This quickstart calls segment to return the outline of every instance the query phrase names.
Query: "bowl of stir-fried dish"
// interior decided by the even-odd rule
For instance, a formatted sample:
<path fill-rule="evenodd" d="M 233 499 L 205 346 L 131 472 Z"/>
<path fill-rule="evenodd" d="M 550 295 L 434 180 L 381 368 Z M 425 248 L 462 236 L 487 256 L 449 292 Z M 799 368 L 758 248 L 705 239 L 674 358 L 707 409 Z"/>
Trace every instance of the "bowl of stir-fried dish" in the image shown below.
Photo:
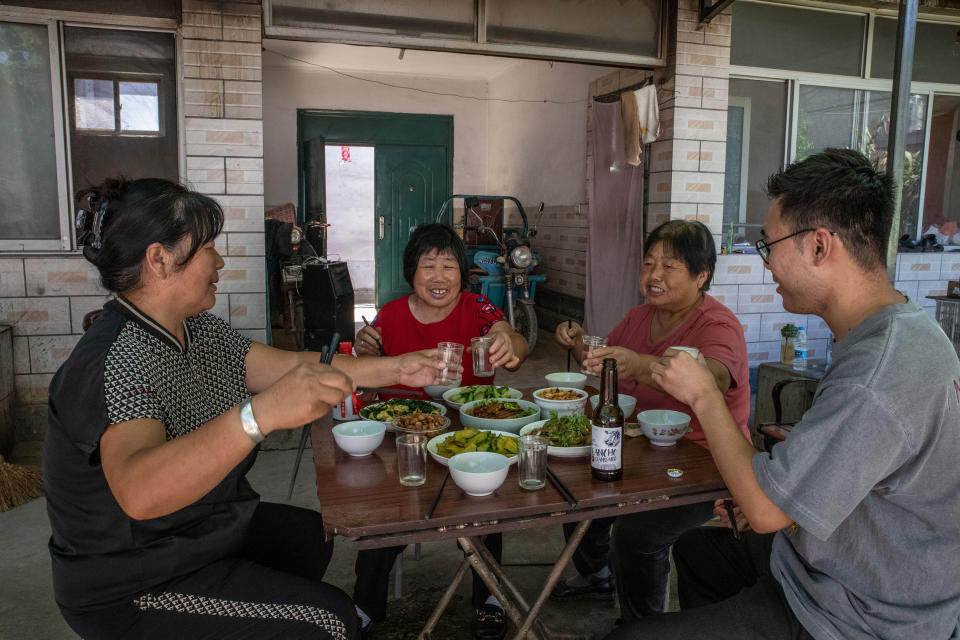
<path fill-rule="evenodd" d="M 549 387 L 534 391 L 533 396 L 535 401 L 540 407 L 543 415 L 548 415 L 552 412 L 556 412 L 559 416 L 583 414 L 588 395 L 584 390 L 571 387 Z"/>
<path fill-rule="evenodd" d="M 540 418 L 540 407 L 533 402 L 520 399 L 504 398 L 475 400 L 464 404 L 460 408 L 460 420 L 463 427 L 470 428 L 506 431 L 516 434 L 523 426 Z"/>
<path fill-rule="evenodd" d="M 467 386 L 452 388 L 443 393 L 443 399 L 449 406 L 455 410 L 459 410 L 462 405 L 472 401 L 484 399 L 507 398 L 517 399 L 522 398 L 522 392 L 516 389 L 507 386 L 485 385 L 472 385 Z"/>
<path fill-rule="evenodd" d="M 541 435 L 549 438 L 548 455 L 559 457 L 576 457 L 589 456 L 591 449 L 591 425 L 584 414 L 562 416 L 552 413 L 550 419 L 531 422 L 520 430 L 519 435 Z"/>

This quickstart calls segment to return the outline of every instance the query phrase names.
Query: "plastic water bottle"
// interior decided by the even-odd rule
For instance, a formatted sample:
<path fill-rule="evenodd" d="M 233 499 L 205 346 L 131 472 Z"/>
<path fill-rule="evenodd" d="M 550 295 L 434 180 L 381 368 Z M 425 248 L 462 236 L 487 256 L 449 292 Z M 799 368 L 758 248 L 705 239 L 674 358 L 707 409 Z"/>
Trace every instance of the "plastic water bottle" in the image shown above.
<path fill-rule="evenodd" d="M 829 369 L 832 362 L 832 351 L 833 347 L 834 337 L 832 333 L 830 333 L 826 348 L 826 357 L 825 370 Z"/>
<path fill-rule="evenodd" d="M 807 369 L 807 359 L 808 355 L 807 346 L 807 339 L 805 326 L 798 326 L 798 334 L 794 339 L 794 353 L 793 370 L 803 371 Z"/>

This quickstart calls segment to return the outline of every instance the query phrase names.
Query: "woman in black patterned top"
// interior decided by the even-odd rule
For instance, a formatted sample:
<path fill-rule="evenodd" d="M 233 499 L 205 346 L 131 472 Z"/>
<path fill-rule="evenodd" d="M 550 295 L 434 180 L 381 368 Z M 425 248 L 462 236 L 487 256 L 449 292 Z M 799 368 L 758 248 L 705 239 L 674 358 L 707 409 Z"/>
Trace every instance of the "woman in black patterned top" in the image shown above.
<path fill-rule="evenodd" d="M 214 200 L 162 179 L 115 180 L 81 193 L 77 226 L 85 257 L 98 267 L 103 285 L 115 294 L 51 382 L 49 423 L 44 450 L 45 481 L 52 532 L 50 543 L 56 599 L 67 622 L 84 638 L 265 637 L 350 639 L 359 636 L 354 606 L 343 592 L 320 581 L 332 553 L 332 542 L 324 544 L 321 515 L 313 511 L 262 502 L 245 478 L 266 433 L 298 427 L 324 415 L 359 383 L 372 386 L 400 383 L 418 387 L 432 382 L 438 370 L 434 354 L 422 352 L 389 359 L 336 356 L 332 366 L 321 365 L 316 353 L 283 351 L 250 340 L 207 311 L 214 306 L 222 260 L 213 242 L 223 227 L 223 212 Z"/>

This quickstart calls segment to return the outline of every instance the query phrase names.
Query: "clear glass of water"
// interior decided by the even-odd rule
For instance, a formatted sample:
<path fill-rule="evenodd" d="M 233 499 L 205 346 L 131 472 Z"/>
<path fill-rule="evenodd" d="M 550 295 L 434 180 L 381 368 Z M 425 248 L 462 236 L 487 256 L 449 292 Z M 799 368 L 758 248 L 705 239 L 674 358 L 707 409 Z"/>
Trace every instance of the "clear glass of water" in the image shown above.
<path fill-rule="evenodd" d="M 546 483 L 547 453 L 549 442 L 548 437 L 537 435 L 523 435 L 518 438 L 518 472 L 519 486 L 524 489 L 531 490 L 542 489 Z"/>
<path fill-rule="evenodd" d="M 583 338 L 583 360 L 586 360 L 592 350 L 601 347 L 607 346 L 607 337 L 584 335 Z M 581 373 L 588 375 L 596 375 L 595 373 L 586 369 L 585 367 L 581 366 Z"/>
<path fill-rule="evenodd" d="M 451 342 L 442 342 L 437 344 L 438 354 L 438 358 L 443 365 L 443 369 L 440 373 L 436 383 L 437 385 L 448 386 L 458 382 L 462 379 L 459 371 L 464 347 L 462 344 Z"/>
<path fill-rule="evenodd" d="M 404 486 L 420 486 L 425 483 L 426 471 L 426 436 L 419 434 L 405 434 L 396 436 L 396 445 L 397 461 L 400 484 Z"/>
<path fill-rule="evenodd" d="M 489 352 L 493 344 L 494 338 L 487 336 L 475 337 L 471 339 L 471 343 L 474 375 L 478 377 L 489 377 L 494 375 L 495 371 L 495 367 L 491 364 Z"/>

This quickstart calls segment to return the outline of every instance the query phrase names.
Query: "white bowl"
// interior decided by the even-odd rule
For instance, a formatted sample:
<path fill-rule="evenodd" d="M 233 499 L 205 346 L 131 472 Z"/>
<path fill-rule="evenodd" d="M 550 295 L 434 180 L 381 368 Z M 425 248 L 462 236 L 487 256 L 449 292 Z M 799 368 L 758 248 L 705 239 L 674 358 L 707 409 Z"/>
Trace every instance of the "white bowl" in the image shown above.
<path fill-rule="evenodd" d="M 570 415 L 582 414 L 587 401 L 588 394 L 584 390 L 571 387 L 547 387 L 533 392 L 534 401 L 541 409 L 541 415 L 551 417 L 554 411 L 560 417 Z M 542 393 L 552 389 L 574 392 L 579 397 L 569 400 L 553 400 L 541 397 Z"/>
<path fill-rule="evenodd" d="M 462 426 L 480 429 L 505 431 L 516 435 L 522 426 L 540 419 L 540 407 L 533 402 L 520 399 L 502 399 L 502 400 L 516 403 L 522 408 L 530 408 L 534 410 L 532 414 L 521 417 L 504 419 L 486 418 L 475 417 L 466 413 L 473 407 L 479 404 L 497 401 L 495 400 L 479 400 L 467 403 L 460 407 L 460 421 Z"/>
<path fill-rule="evenodd" d="M 442 396 L 444 401 L 452 408 L 455 410 L 459 410 L 463 403 L 456 402 L 451 399 L 467 387 L 455 387 L 444 392 Z M 518 399 L 522 398 L 523 394 L 520 390 L 511 387 L 507 387 L 509 394 L 507 397 L 513 399 Z M 477 386 L 503 386 L 501 385 L 474 385 Z"/>
<path fill-rule="evenodd" d="M 691 419 L 689 415 L 681 412 L 669 410 L 648 410 L 638 413 L 637 419 L 645 436 L 649 439 L 652 444 L 659 446 L 672 446 L 690 430 L 689 424 Z"/>
<path fill-rule="evenodd" d="M 337 423 L 332 429 L 333 434 L 336 444 L 351 456 L 368 456 L 383 442 L 386 427 L 382 422 L 363 420 Z"/>
<path fill-rule="evenodd" d="M 582 389 L 585 387 L 587 375 L 577 372 L 556 372 L 545 375 L 546 383 L 552 386 L 569 387 L 578 389 Z"/>
<path fill-rule="evenodd" d="M 443 394 L 451 388 L 449 385 L 428 385 L 423 388 L 425 392 L 432 400 L 440 400 L 443 396 Z"/>
<path fill-rule="evenodd" d="M 432 438 L 427 442 L 426 447 L 427 451 L 433 459 L 443 466 L 448 466 L 450 459 L 439 455 L 438 448 L 445 439 L 452 436 L 455 432 L 449 432 L 447 433 L 442 433 Z M 493 430 L 487 430 L 494 434 L 517 437 L 517 433 Z M 510 465 L 514 464 L 519 460 L 517 455 L 507 457 Z"/>
<path fill-rule="evenodd" d="M 557 457 L 570 458 L 589 456 L 591 452 L 591 445 L 563 447 L 559 446 L 548 445 L 548 455 Z M 549 420 L 540 420 L 529 424 L 520 429 L 519 436 L 532 434 L 534 430 L 538 429 L 544 425 Z"/>
<path fill-rule="evenodd" d="M 618 394 L 618 403 L 624 415 L 625 420 L 631 415 L 636 407 L 637 400 L 634 396 L 627 394 Z M 595 410 L 599 402 L 599 394 L 590 396 L 590 403 L 593 410 Z"/>
<path fill-rule="evenodd" d="M 509 460 L 504 456 L 497 453 L 476 451 L 464 453 L 453 456 L 449 462 L 449 467 L 451 476 L 456 485 L 469 495 L 474 496 L 485 496 L 492 493 L 503 484 L 509 469 Z"/>

